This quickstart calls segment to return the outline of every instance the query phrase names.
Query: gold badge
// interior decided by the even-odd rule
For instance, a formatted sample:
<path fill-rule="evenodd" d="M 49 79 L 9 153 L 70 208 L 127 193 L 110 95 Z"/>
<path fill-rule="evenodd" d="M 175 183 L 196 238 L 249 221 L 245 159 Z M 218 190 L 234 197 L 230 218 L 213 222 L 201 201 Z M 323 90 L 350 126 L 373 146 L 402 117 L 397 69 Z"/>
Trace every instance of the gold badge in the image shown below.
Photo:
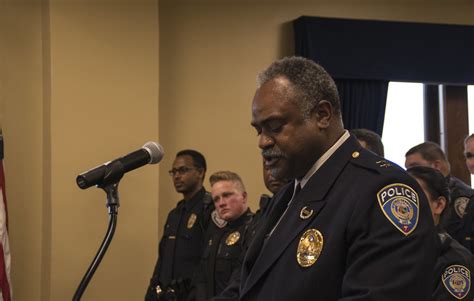
<path fill-rule="evenodd" d="M 197 215 L 194 213 L 192 213 L 189 218 L 187 222 L 187 228 L 190 229 L 193 227 L 197 219 Z"/>
<path fill-rule="evenodd" d="M 226 245 L 230 246 L 235 244 L 240 238 L 240 233 L 237 231 L 235 231 L 228 235 L 228 236 L 225 241 Z"/>
<path fill-rule="evenodd" d="M 323 237 L 320 231 L 313 229 L 307 229 L 301 237 L 298 245 L 297 252 L 297 260 L 298 264 L 302 267 L 308 267 L 314 264 L 318 259 L 321 253 L 323 246 Z"/>
<path fill-rule="evenodd" d="M 307 219 L 311 217 L 314 211 L 313 209 L 308 209 L 306 205 L 305 207 L 302 208 L 300 212 L 300 218 L 303 219 Z"/>

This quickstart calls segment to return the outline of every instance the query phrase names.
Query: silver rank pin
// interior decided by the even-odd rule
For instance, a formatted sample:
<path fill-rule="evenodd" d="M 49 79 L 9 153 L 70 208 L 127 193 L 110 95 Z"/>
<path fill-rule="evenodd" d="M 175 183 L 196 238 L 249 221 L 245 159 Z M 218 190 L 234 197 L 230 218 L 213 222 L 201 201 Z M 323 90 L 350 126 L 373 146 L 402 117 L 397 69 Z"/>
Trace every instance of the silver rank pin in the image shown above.
<path fill-rule="evenodd" d="M 391 163 L 387 162 L 389 161 L 384 160 L 380 160 L 376 162 L 377 165 L 378 163 L 379 167 L 383 167 L 386 168 L 391 166 Z"/>

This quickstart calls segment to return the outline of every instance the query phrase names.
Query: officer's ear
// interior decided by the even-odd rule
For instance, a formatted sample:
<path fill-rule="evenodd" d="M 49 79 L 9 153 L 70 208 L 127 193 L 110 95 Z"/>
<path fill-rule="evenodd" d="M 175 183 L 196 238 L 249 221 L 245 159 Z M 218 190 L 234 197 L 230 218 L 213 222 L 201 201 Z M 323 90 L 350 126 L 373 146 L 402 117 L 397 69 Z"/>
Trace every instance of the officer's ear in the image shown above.
<path fill-rule="evenodd" d="M 311 112 L 311 116 L 312 118 L 316 118 L 316 121 L 320 129 L 324 129 L 328 128 L 331 122 L 331 120 L 333 116 L 333 110 L 332 106 L 330 102 L 326 100 L 320 100 L 317 105 L 313 108 Z"/>
<path fill-rule="evenodd" d="M 196 170 L 198 173 L 202 181 L 204 181 L 205 173 L 205 172 L 204 168 L 201 167 L 199 168 L 200 167 L 196 168 Z"/>
<path fill-rule="evenodd" d="M 432 162 L 433 168 L 439 170 L 439 171 L 442 170 L 443 164 L 443 162 L 441 160 L 437 159 L 433 161 Z"/>
<path fill-rule="evenodd" d="M 245 190 L 242 194 L 244 202 L 245 204 L 247 201 L 247 193 Z"/>
<path fill-rule="evenodd" d="M 446 198 L 442 196 L 439 196 L 435 201 L 436 206 L 434 206 L 434 208 L 433 213 L 436 215 L 441 215 L 441 214 L 444 210 L 446 206 Z"/>

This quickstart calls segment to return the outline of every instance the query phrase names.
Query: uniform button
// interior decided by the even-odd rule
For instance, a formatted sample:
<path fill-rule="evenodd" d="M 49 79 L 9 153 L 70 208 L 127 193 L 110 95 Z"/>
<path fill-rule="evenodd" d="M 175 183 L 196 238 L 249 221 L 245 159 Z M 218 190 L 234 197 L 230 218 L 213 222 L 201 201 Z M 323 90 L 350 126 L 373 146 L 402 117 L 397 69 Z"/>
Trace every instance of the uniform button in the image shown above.
<path fill-rule="evenodd" d="M 354 158 L 358 158 L 360 155 L 360 153 L 356 151 L 352 153 L 352 157 Z"/>

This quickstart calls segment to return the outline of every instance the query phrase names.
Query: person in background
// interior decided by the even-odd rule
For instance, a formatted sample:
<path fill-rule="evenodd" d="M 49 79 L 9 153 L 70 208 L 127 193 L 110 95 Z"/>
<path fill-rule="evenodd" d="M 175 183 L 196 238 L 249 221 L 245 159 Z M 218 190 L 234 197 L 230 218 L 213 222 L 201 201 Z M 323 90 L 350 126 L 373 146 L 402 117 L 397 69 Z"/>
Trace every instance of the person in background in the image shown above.
<path fill-rule="evenodd" d="M 240 264 L 239 259 L 244 249 L 245 242 L 247 238 L 249 225 L 252 223 L 253 214 L 248 207 L 247 200 L 247 194 L 242 179 L 236 173 L 229 171 L 220 171 L 211 175 L 210 180 L 212 196 L 216 210 L 220 218 L 226 222 L 221 227 L 211 224 L 208 231 L 206 248 L 203 254 L 199 268 L 195 278 L 193 293 L 189 300 L 204 301 L 221 293 L 227 286 L 234 272 L 240 272 Z"/>
<path fill-rule="evenodd" d="M 382 157 L 384 157 L 384 147 L 380 136 L 376 133 L 370 130 L 366 129 L 353 129 L 349 132 L 354 135 L 362 146 L 367 149 Z"/>
<path fill-rule="evenodd" d="M 472 254 L 455 240 L 445 231 L 440 223 L 445 209 L 449 202 L 449 191 L 447 182 L 444 176 L 437 170 L 433 168 L 422 166 L 418 166 L 407 169 L 407 172 L 417 180 L 427 197 L 432 213 L 433 219 L 437 229 L 439 240 L 438 251 L 439 255 L 435 267 L 434 272 L 435 288 L 431 299 L 436 301 L 461 300 L 473 300 L 474 296 L 474 290 L 471 289 L 472 281 L 471 272 L 474 271 L 474 260 Z"/>
<path fill-rule="evenodd" d="M 248 228 L 246 237 L 238 264 L 239 264 L 239 268 L 234 268 L 233 274 L 230 278 L 228 286 L 219 294 L 212 298 L 213 301 L 239 301 L 239 291 L 241 271 L 241 265 L 250 244 L 257 231 L 258 227 L 262 225 L 264 221 L 263 221 L 270 211 L 272 207 L 272 198 L 290 181 L 278 179 L 272 176 L 269 169 L 267 169 L 263 165 L 263 177 L 264 183 L 267 189 L 272 192 L 273 196 L 266 194 L 261 195 L 259 204 L 259 208 L 254 216 L 252 221 Z"/>
<path fill-rule="evenodd" d="M 363 148 L 344 128 L 337 88 L 333 80 L 321 66 L 305 58 L 289 57 L 275 62 L 259 75 L 257 88 L 252 104 L 252 125 L 255 129 L 265 166 L 275 178 L 293 180 L 272 199 L 272 208 L 250 245 L 242 265 L 240 300 L 322 300 L 326 301 L 345 300 L 428 300 L 432 290 L 431 269 L 435 262 L 435 231 L 428 206 L 417 182 L 404 171 Z M 426 251 L 413 252 L 422 249 Z"/>
<path fill-rule="evenodd" d="M 145 295 L 145 301 L 166 300 L 172 300 L 185 301 L 189 292 L 193 275 L 200 261 L 205 245 L 205 236 L 209 223 L 211 213 L 214 209 L 211 196 L 203 186 L 206 170 L 206 162 L 204 156 L 196 150 L 183 150 L 178 152 L 169 173 L 172 178 L 174 186 L 177 192 L 183 195 L 183 199 L 177 203 L 176 207 L 169 212 L 159 246 L 158 259 Z"/>
<path fill-rule="evenodd" d="M 473 238 L 472 226 L 466 224 L 472 218 L 468 215 L 469 210 L 467 210 L 471 199 L 474 197 L 474 191 L 466 184 L 459 179 L 451 175 L 450 165 L 444 152 L 438 144 L 431 142 L 425 142 L 412 147 L 406 154 L 405 166 L 407 169 L 416 166 L 425 166 L 434 168 L 440 171 L 447 180 L 449 184 L 451 204 L 447 207 L 445 219 L 443 221 L 443 226 L 450 235 L 472 252 L 474 249 L 474 244 L 470 245 Z"/>
<path fill-rule="evenodd" d="M 472 135 L 467 136 L 464 141 L 464 156 L 466 161 L 466 165 L 471 175 L 474 174 L 474 134 L 470 134 Z"/>
<path fill-rule="evenodd" d="M 282 188 L 291 181 L 284 179 L 277 179 L 271 174 L 270 169 L 263 167 L 263 178 L 265 186 L 272 194 L 272 196 L 267 194 L 262 194 L 260 198 L 259 204 L 259 208 L 256 213 L 254 221 L 258 220 L 263 216 L 267 214 L 271 209 L 271 201 L 272 197 L 278 193 Z"/>

